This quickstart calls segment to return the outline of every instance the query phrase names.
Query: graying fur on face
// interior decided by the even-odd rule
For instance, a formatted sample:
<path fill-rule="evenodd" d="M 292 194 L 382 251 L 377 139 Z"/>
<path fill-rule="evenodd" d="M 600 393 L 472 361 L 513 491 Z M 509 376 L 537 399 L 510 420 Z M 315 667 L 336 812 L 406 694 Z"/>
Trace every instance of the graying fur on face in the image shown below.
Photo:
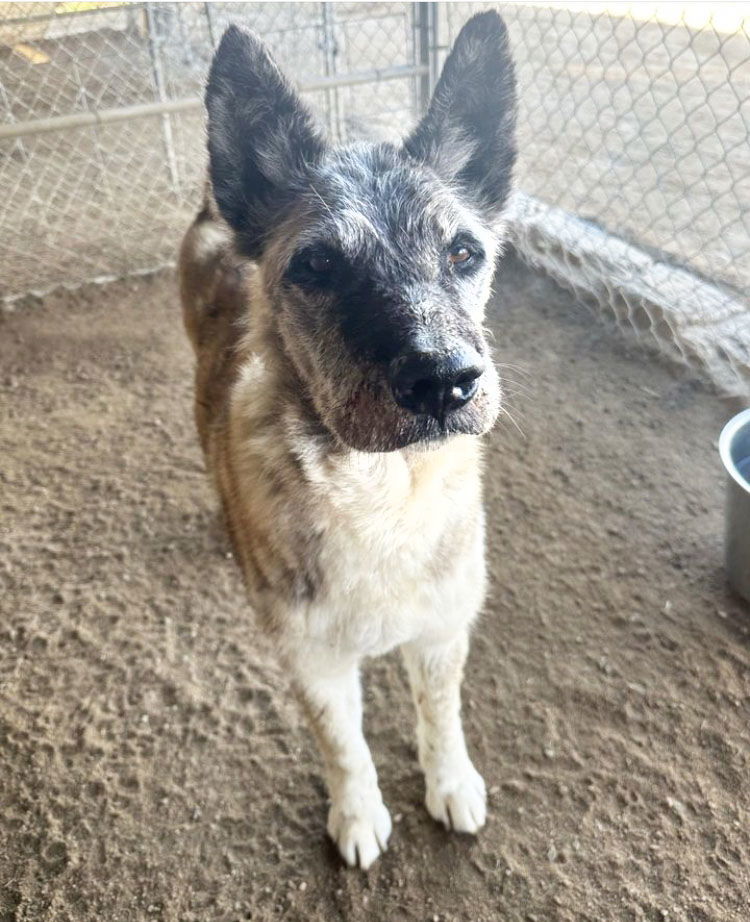
<path fill-rule="evenodd" d="M 366 451 L 388 451 L 458 433 L 480 434 L 491 427 L 499 409 L 499 385 L 482 331 L 483 313 L 501 240 L 499 230 L 515 157 L 515 82 L 504 23 L 494 12 L 475 16 L 462 30 L 449 57 L 426 116 L 403 145 L 362 143 L 332 148 L 325 143 L 311 115 L 256 37 L 234 26 L 225 33 L 211 69 L 206 96 L 209 118 L 210 172 L 216 204 L 235 234 L 238 251 L 258 263 L 271 309 L 264 321 L 277 333 L 323 425 L 345 446 Z M 408 412 L 394 399 L 388 373 L 400 356 L 421 352 L 447 355 L 467 348 L 487 362 L 475 397 L 465 406 L 442 419 Z M 454 265 L 448 255 L 458 246 L 472 253 L 467 265 Z"/>

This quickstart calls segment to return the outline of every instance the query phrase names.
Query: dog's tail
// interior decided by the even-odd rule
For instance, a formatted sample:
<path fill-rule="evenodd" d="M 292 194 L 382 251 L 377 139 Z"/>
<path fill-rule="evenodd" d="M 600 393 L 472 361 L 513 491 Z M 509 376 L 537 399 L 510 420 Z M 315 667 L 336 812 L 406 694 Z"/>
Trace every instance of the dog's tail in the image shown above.
<path fill-rule="evenodd" d="M 226 396 L 226 378 L 234 372 L 235 346 L 244 329 L 242 321 L 249 308 L 248 277 L 253 270 L 247 260 L 242 260 L 236 255 L 232 232 L 219 213 L 207 182 L 203 205 L 184 237 L 179 254 L 179 278 L 184 324 L 197 357 L 195 415 L 203 448 L 207 453 L 214 419 L 220 418 L 222 403 Z"/>
<path fill-rule="evenodd" d="M 197 223 L 210 220 L 221 221 L 220 217 L 213 193 L 210 177 L 206 176 L 204 184 L 202 207 L 195 219 Z"/>
<path fill-rule="evenodd" d="M 212 322 L 229 307 L 235 312 L 235 305 L 227 303 L 235 301 L 240 280 L 235 264 L 232 233 L 220 215 L 212 194 L 210 183 L 207 179 L 205 186 L 203 204 L 184 237 L 180 248 L 178 266 L 181 299 L 185 328 L 197 354 L 211 336 Z"/>

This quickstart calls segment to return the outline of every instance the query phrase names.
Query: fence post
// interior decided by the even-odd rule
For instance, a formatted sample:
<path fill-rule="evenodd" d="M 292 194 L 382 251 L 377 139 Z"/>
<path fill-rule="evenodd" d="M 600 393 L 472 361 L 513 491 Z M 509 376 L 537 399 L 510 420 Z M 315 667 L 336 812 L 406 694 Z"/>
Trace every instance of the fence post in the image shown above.
<path fill-rule="evenodd" d="M 427 72 L 420 76 L 417 83 L 417 106 L 420 115 L 425 113 L 438 78 L 438 68 L 437 53 L 439 49 L 438 38 L 438 25 L 439 19 L 437 2 L 414 2 L 414 12 L 416 39 L 416 50 L 419 64 L 428 68 Z"/>
<path fill-rule="evenodd" d="M 164 103 L 167 99 L 159 45 L 160 41 L 155 26 L 154 5 L 148 2 L 145 6 L 149 51 L 151 62 L 153 79 L 158 101 Z M 176 198 L 180 199 L 180 184 L 174 145 L 171 120 L 169 114 L 162 114 L 162 123 L 165 151 L 172 188 Z"/>
<path fill-rule="evenodd" d="M 335 29 L 335 16 L 332 3 L 322 1 L 321 5 L 322 27 L 322 35 L 325 75 L 331 77 L 337 75 L 337 66 L 338 44 Z M 342 141 L 342 115 L 341 98 L 338 89 L 333 88 L 326 91 L 329 129 L 333 140 Z"/>
<path fill-rule="evenodd" d="M 415 16 L 416 47 L 418 63 L 429 68 L 430 64 L 430 47 L 431 43 L 429 7 L 432 4 L 425 2 L 415 2 L 413 5 Z M 429 71 L 417 77 L 417 116 L 423 115 L 427 107 L 431 91 L 431 75 Z"/>
<path fill-rule="evenodd" d="M 216 38 L 216 33 L 214 25 L 214 20 L 212 6 L 210 2 L 204 2 L 203 6 L 205 19 L 206 19 L 209 41 L 213 50 L 215 50 L 217 45 Z"/>

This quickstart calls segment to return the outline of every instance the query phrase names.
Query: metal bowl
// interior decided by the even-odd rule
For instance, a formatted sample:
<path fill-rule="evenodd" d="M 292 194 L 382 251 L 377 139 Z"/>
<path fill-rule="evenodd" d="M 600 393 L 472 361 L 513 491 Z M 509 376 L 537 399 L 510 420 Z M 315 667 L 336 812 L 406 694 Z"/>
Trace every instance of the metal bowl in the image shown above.
<path fill-rule="evenodd" d="M 725 426 L 718 441 L 721 459 L 728 474 L 727 482 L 725 532 L 725 555 L 728 578 L 733 589 L 746 600 L 750 601 L 750 408 L 733 417 Z"/>

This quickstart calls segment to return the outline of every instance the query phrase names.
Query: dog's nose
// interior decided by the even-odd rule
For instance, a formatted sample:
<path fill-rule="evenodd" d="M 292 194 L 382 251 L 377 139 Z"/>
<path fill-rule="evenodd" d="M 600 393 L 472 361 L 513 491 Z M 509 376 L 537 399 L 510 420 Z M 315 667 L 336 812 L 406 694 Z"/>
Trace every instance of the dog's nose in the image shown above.
<path fill-rule="evenodd" d="M 478 387 L 478 381 L 484 370 L 484 363 L 480 355 L 471 347 L 465 347 L 459 351 L 451 353 L 429 352 L 413 352 L 396 358 L 391 364 L 389 370 L 389 381 L 397 404 L 415 414 L 430 414 L 442 424 L 448 414 L 466 405 L 474 396 Z"/>

